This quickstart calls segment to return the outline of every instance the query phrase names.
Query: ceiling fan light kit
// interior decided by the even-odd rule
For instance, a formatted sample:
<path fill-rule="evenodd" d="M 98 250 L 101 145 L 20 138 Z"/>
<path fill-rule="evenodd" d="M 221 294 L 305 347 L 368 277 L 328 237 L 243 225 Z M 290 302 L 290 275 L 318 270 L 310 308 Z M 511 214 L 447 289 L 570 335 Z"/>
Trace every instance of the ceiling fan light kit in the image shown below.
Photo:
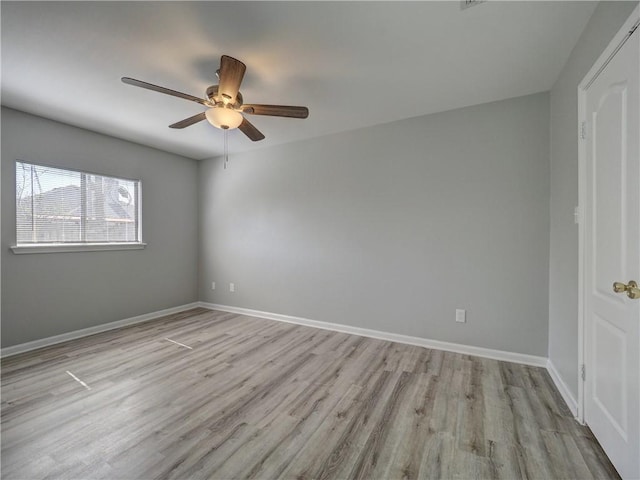
<path fill-rule="evenodd" d="M 138 80 L 128 77 L 122 77 L 121 82 L 198 103 L 207 108 L 207 110 L 170 125 L 170 128 L 182 129 L 206 119 L 213 126 L 225 131 L 237 128 L 245 134 L 251 141 L 259 141 L 265 138 L 259 130 L 244 117 L 244 114 L 272 116 L 303 119 L 308 117 L 309 112 L 307 107 L 296 106 L 248 104 L 243 104 L 243 97 L 239 90 L 242 81 L 246 70 L 245 64 L 238 60 L 226 55 L 222 55 L 218 72 L 219 84 L 207 87 L 205 98 L 201 98 Z"/>
<path fill-rule="evenodd" d="M 239 112 L 227 107 L 215 107 L 207 110 L 205 113 L 206 118 L 209 123 L 215 127 L 221 129 L 234 129 L 239 127 L 244 118 Z"/>

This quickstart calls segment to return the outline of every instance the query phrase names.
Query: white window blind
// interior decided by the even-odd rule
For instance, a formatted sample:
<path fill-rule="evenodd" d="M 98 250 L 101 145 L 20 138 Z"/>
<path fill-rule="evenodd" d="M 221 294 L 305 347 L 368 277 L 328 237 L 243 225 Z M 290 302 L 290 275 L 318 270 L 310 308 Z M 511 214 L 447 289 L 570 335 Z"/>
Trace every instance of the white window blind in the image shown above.
<path fill-rule="evenodd" d="M 140 181 L 123 179 L 16 161 L 16 207 L 17 245 L 50 244 L 140 243 Z"/>

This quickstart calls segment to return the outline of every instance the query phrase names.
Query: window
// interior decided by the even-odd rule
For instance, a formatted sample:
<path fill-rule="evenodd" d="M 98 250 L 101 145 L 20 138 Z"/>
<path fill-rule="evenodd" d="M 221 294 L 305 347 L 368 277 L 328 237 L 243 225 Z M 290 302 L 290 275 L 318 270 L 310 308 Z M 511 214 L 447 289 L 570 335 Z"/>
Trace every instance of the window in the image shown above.
<path fill-rule="evenodd" d="M 141 245 L 140 218 L 140 181 L 110 177 L 84 172 L 69 170 L 17 161 L 16 166 L 16 221 L 17 247 L 54 246 L 56 251 L 60 251 L 59 246 L 112 245 Z"/>

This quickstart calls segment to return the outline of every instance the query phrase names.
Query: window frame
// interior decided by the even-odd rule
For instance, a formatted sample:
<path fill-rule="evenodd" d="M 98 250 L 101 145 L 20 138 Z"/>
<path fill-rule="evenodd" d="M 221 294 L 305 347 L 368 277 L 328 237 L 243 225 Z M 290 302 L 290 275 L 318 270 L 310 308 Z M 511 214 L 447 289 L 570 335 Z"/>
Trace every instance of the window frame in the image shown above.
<path fill-rule="evenodd" d="M 14 205 L 14 218 L 16 222 L 14 230 L 15 238 L 15 244 L 10 247 L 14 254 L 55 253 L 62 253 L 90 251 L 137 250 L 145 248 L 147 244 L 142 240 L 142 181 L 138 179 L 104 174 L 66 167 L 16 159 L 14 163 L 14 202 L 16 194 L 17 185 L 15 181 L 18 163 L 40 167 L 56 169 L 81 174 L 81 183 L 86 182 L 85 175 L 90 175 L 134 182 L 135 187 L 134 192 L 136 203 L 136 213 L 137 217 L 136 228 L 137 240 L 132 242 L 55 242 L 25 243 L 19 244 L 17 240 L 17 201 Z M 86 204 L 85 199 L 86 193 L 81 187 L 82 203 L 81 230 L 84 234 L 85 230 L 84 226 L 86 221 Z"/>

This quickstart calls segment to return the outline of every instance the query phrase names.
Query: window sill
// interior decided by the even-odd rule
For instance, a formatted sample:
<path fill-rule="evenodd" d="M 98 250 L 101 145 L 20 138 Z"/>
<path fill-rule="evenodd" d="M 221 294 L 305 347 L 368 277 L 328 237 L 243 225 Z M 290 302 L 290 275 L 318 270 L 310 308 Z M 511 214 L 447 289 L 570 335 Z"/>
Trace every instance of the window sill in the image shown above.
<path fill-rule="evenodd" d="M 98 251 L 133 250 L 144 249 L 147 243 L 105 243 L 83 244 L 44 244 L 22 245 L 14 246 L 10 247 L 14 254 L 29 254 L 52 253 L 64 253 L 75 252 Z"/>

